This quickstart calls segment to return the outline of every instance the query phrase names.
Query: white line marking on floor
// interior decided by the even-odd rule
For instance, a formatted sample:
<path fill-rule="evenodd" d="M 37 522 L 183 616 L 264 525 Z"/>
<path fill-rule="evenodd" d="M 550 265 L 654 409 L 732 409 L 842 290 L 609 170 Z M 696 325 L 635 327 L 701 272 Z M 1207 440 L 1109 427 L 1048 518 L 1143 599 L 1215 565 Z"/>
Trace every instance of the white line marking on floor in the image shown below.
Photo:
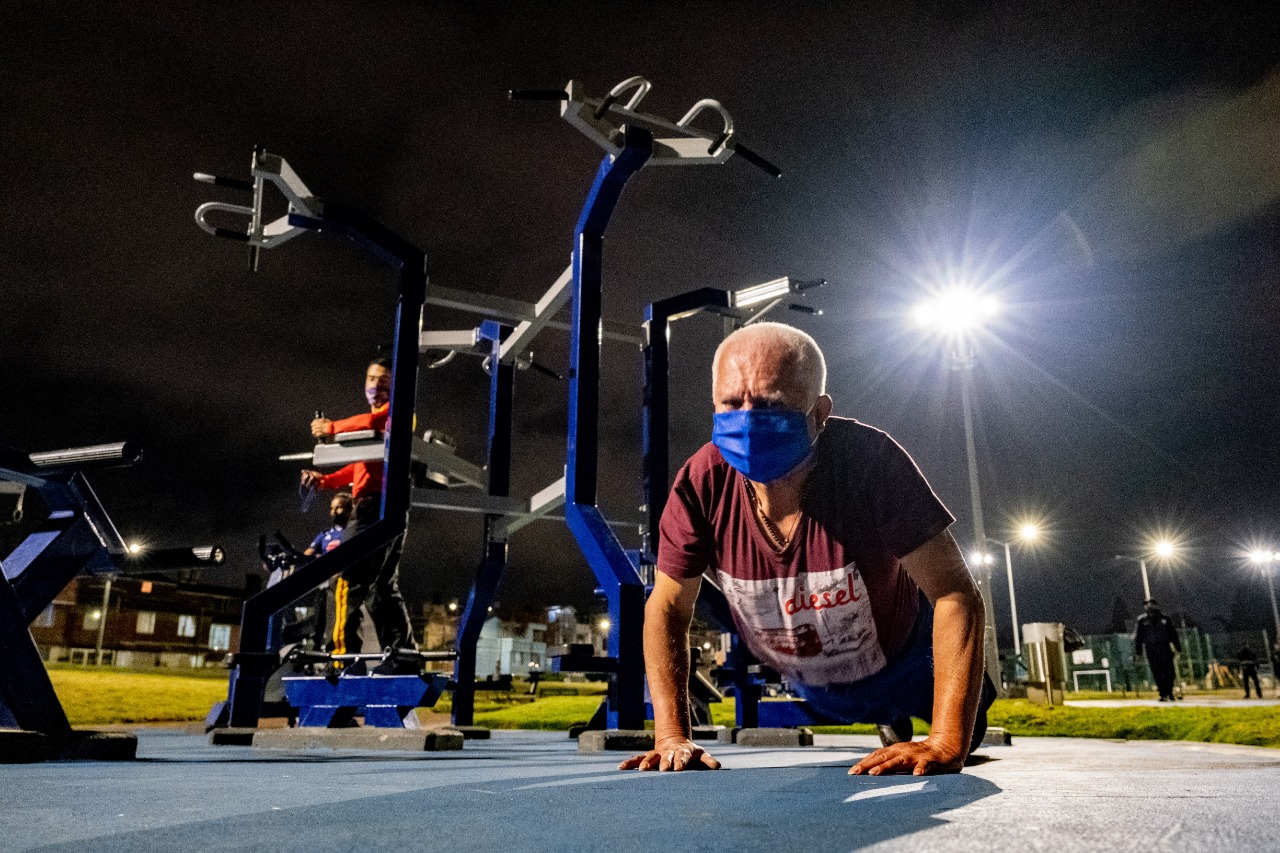
<path fill-rule="evenodd" d="M 845 803 L 885 797 L 923 792 L 931 788 L 933 783 L 929 780 L 922 781 L 884 787 L 879 787 L 858 792 L 845 799 Z"/>
<path fill-rule="evenodd" d="M 517 787 L 511 790 L 520 790 L 546 788 L 617 780 L 634 778 L 639 774 L 620 771 L 614 771 L 608 774 L 556 780 L 525 785 Z"/>

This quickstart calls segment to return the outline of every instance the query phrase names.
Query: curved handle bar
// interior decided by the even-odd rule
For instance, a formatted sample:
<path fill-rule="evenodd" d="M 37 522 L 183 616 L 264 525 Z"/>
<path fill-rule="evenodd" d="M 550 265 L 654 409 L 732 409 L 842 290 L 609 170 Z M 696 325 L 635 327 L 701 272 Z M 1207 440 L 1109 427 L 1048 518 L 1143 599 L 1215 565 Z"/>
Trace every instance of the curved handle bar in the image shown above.
<path fill-rule="evenodd" d="M 568 100 L 569 96 L 567 92 L 563 90 L 508 90 L 508 96 L 510 100 L 553 101 L 559 101 Z"/>
<path fill-rule="evenodd" d="M 710 109 L 719 113 L 722 118 L 722 131 L 712 143 L 708 151 L 709 156 L 715 156 L 734 134 L 734 127 L 732 117 L 719 101 L 712 99 L 701 99 L 676 123 L 680 128 L 688 127 L 695 118 L 705 110 Z"/>
<path fill-rule="evenodd" d="M 593 114 L 597 120 L 603 117 L 609 109 L 619 98 L 623 93 L 632 88 L 636 89 L 635 95 L 624 105 L 627 110 L 634 110 L 651 89 L 652 85 L 648 79 L 642 76 L 634 76 L 616 84 Z"/>
<path fill-rule="evenodd" d="M 206 202 L 198 207 L 195 212 L 195 220 L 197 225 L 208 234 L 215 236 L 229 236 L 218 232 L 227 230 L 211 225 L 205 221 L 205 217 L 208 212 L 216 211 L 253 217 L 255 208 L 221 202 Z"/>
<path fill-rule="evenodd" d="M 783 175 L 780 169 L 759 155 L 744 146 L 740 145 L 734 145 L 734 151 L 747 162 L 756 167 L 761 169 L 775 178 L 779 178 Z"/>

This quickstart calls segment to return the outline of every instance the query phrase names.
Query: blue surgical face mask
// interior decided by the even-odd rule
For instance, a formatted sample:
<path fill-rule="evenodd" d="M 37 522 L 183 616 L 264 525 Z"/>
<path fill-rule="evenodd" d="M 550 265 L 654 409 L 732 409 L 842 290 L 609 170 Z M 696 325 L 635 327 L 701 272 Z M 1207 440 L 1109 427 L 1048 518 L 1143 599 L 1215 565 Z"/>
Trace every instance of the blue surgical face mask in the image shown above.
<path fill-rule="evenodd" d="M 811 439 L 808 430 L 808 412 L 779 409 L 748 409 L 716 413 L 713 417 L 713 430 L 712 441 L 732 467 L 754 482 L 767 483 L 786 475 L 802 463 L 811 452 L 815 439 Z"/>

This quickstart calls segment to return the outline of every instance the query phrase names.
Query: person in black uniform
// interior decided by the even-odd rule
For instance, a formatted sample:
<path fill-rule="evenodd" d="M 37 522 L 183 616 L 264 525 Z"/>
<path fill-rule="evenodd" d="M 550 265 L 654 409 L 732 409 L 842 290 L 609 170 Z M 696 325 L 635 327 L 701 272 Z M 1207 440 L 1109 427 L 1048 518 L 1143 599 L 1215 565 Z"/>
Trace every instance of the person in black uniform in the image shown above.
<path fill-rule="evenodd" d="M 1241 677 L 1245 692 L 1245 699 L 1250 698 L 1250 679 L 1252 681 L 1259 699 L 1263 698 L 1257 668 L 1257 655 L 1249 646 L 1242 647 L 1237 655 L 1241 671 Z"/>
<path fill-rule="evenodd" d="M 1277 639 L 1270 652 L 1270 656 L 1273 669 L 1273 673 L 1277 681 L 1280 682 L 1280 639 Z M 1280 689 L 1277 693 L 1280 694 Z"/>
<path fill-rule="evenodd" d="M 1136 657 L 1140 658 L 1145 654 L 1154 680 L 1158 688 L 1160 701 L 1173 701 L 1175 697 L 1173 691 L 1175 677 L 1174 654 L 1182 651 L 1177 632 L 1171 620 L 1161 612 L 1153 598 L 1145 601 L 1145 613 L 1138 617 L 1134 640 Z"/>

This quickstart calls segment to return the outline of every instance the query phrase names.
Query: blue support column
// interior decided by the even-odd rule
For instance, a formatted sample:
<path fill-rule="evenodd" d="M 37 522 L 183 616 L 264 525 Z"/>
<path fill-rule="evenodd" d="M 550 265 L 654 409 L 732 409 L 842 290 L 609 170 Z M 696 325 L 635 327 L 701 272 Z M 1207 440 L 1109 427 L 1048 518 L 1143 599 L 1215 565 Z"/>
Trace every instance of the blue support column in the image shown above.
<path fill-rule="evenodd" d="M 653 138 L 649 131 L 627 125 L 621 153 L 602 162 L 576 227 L 572 265 L 573 283 L 570 355 L 569 428 L 566 476 L 566 521 L 608 600 L 610 624 L 609 655 L 617 659 L 617 671 L 611 678 L 606 722 L 609 728 L 642 729 L 645 720 L 642 634 L 644 589 L 639 573 L 597 507 L 601 307 L 603 236 L 626 182 L 646 164 L 652 154 Z"/>
<path fill-rule="evenodd" d="M 507 561 L 507 544 L 505 533 L 498 533 L 502 515 L 486 514 L 485 519 L 485 551 L 457 629 L 455 648 L 457 655 L 455 662 L 452 719 L 454 725 L 469 726 L 474 725 L 474 700 L 476 676 L 476 645 L 499 586 Z M 490 343 L 490 398 L 488 436 L 488 495 L 503 498 L 509 495 L 514 394 L 514 365 L 501 362 L 501 342 L 509 333 L 511 328 L 486 320 L 481 326 L 480 337 Z"/>

